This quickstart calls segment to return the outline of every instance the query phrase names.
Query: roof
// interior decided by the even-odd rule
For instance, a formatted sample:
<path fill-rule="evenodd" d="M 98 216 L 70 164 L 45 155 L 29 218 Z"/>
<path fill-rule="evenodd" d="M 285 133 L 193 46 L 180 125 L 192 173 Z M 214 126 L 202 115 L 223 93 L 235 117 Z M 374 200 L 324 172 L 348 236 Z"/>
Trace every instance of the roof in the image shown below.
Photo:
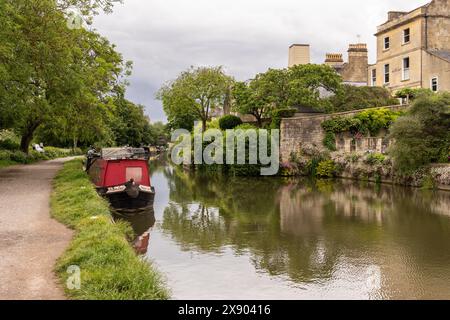
<path fill-rule="evenodd" d="M 449 62 L 450 62 L 450 51 L 446 50 L 428 50 L 429 53 L 438 57 Z"/>
<path fill-rule="evenodd" d="M 311 46 L 308 44 L 293 44 L 289 47 L 291 48 L 297 46 Z"/>
<path fill-rule="evenodd" d="M 106 160 L 125 159 L 144 159 L 148 156 L 144 148 L 137 148 L 126 147 L 122 148 L 105 148 L 101 150 L 101 158 Z"/>

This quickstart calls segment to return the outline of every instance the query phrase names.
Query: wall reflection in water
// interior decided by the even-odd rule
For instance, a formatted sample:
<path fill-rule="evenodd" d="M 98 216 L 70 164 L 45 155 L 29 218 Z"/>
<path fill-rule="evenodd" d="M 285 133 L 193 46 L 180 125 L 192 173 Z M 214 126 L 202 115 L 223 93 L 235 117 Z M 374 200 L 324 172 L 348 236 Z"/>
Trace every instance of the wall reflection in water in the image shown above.
<path fill-rule="evenodd" d="M 309 283 L 325 287 L 330 283 L 351 281 L 356 274 L 363 277 L 368 267 L 376 266 L 382 271 L 381 288 L 372 292 L 364 292 L 372 298 L 450 298 L 450 192 L 428 192 L 402 187 L 370 185 L 351 181 L 292 181 L 275 178 L 233 178 L 188 174 L 180 170 L 167 167 L 164 172 L 168 185 L 170 201 L 164 212 L 161 223 L 161 231 L 176 242 L 182 251 L 223 254 L 231 247 L 235 255 L 248 255 L 256 271 L 287 278 L 291 282 L 304 285 Z"/>

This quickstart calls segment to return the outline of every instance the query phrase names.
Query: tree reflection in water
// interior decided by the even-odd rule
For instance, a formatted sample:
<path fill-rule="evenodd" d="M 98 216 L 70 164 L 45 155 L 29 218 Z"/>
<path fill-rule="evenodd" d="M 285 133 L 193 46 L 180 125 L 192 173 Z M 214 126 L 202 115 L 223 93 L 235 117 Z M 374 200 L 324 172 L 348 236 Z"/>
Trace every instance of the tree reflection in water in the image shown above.
<path fill-rule="evenodd" d="M 362 265 L 381 265 L 386 262 L 386 277 L 396 278 L 401 269 L 395 269 L 396 262 L 388 263 L 386 259 L 413 258 L 408 269 L 413 269 L 422 264 L 445 260 L 446 265 L 450 264 L 450 222 L 449 215 L 450 193 L 440 192 L 429 194 L 414 189 L 390 186 L 379 186 L 349 181 L 292 181 L 276 178 L 243 178 L 187 173 L 178 168 L 166 167 L 165 172 L 170 191 L 170 204 L 165 210 L 161 227 L 164 233 L 172 238 L 183 250 L 217 254 L 228 248 L 232 248 L 236 255 L 249 254 L 256 269 L 275 275 L 285 275 L 295 282 L 302 283 L 326 281 L 332 277 L 337 268 L 352 259 L 360 261 Z"/>

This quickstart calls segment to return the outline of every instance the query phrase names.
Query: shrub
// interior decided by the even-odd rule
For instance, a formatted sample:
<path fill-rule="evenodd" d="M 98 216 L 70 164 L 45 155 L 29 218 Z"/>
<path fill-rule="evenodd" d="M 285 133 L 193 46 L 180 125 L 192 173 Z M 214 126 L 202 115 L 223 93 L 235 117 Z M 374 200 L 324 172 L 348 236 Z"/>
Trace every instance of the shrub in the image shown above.
<path fill-rule="evenodd" d="M 399 98 L 408 98 L 408 96 L 410 100 L 414 100 L 420 97 L 433 95 L 432 94 L 434 93 L 429 89 L 421 88 L 403 88 L 405 89 L 401 89 L 396 92 L 395 96 Z"/>
<path fill-rule="evenodd" d="M 335 151 L 337 150 L 336 145 L 336 135 L 332 132 L 327 132 L 324 139 L 323 143 L 326 148 L 331 151 Z"/>
<path fill-rule="evenodd" d="M 20 151 L 15 151 L 11 153 L 10 158 L 13 161 L 19 163 L 25 164 L 29 162 L 28 157 L 24 152 Z"/>
<path fill-rule="evenodd" d="M 322 123 L 322 128 L 327 132 L 338 134 L 338 133 L 349 132 L 353 134 L 358 133 L 375 135 L 382 129 L 387 129 L 404 113 L 396 111 L 393 111 L 386 108 L 377 108 L 364 111 L 352 117 L 337 117 L 327 120 Z"/>
<path fill-rule="evenodd" d="M 242 124 L 242 120 L 238 117 L 233 115 L 227 115 L 220 118 L 219 123 L 220 129 L 224 130 L 228 130 L 233 129 Z"/>
<path fill-rule="evenodd" d="M 323 178 L 331 178 L 335 176 L 336 172 L 336 168 L 335 163 L 331 160 L 325 160 L 327 161 L 322 161 L 318 164 L 317 168 L 316 173 L 317 176 Z"/>
<path fill-rule="evenodd" d="M 215 119 L 207 123 L 207 130 L 212 129 L 220 129 L 219 119 Z"/>
<path fill-rule="evenodd" d="M 381 164 L 385 161 L 386 157 L 383 155 L 378 153 L 374 153 L 368 155 L 365 160 L 365 163 L 370 165 Z"/>
<path fill-rule="evenodd" d="M 395 141 L 389 151 L 393 159 L 396 169 L 405 172 L 411 172 L 431 163 L 439 162 L 450 147 L 450 118 L 449 114 L 450 102 L 450 93 L 443 93 L 430 96 L 423 96 L 415 100 L 408 114 L 395 122 L 391 129 L 390 139 Z"/>
<path fill-rule="evenodd" d="M 370 108 L 380 107 L 399 104 L 397 99 L 393 98 L 387 89 L 379 87 L 357 87 L 348 85 L 344 85 L 340 93 L 330 98 L 329 99 L 333 107 L 333 112 L 340 112 L 347 111 Z"/>
<path fill-rule="evenodd" d="M 17 143 L 11 140 L 7 139 L 7 140 L 0 141 L 0 149 L 13 150 L 11 151 L 16 150 L 20 148 L 20 145 Z"/>
<path fill-rule="evenodd" d="M 285 108 L 281 109 L 278 109 L 272 112 L 272 118 L 271 129 L 279 129 L 281 125 L 281 120 L 284 118 L 290 118 L 294 116 L 297 111 L 296 109 L 290 108 Z"/>

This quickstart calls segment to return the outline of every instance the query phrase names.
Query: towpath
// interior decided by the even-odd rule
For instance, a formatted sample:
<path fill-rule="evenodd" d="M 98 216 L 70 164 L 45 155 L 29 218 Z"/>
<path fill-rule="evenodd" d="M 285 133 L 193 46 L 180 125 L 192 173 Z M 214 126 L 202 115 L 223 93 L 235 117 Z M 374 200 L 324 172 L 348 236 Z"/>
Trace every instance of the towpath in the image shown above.
<path fill-rule="evenodd" d="M 0 300 L 56 300 L 65 299 L 63 289 L 58 283 L 53 271 L 57 259 L 61 256 L 72 237 L 71 231 L 50 217 L 50 197 L 52 189 L 52 180 L 68 159 L 59 159 L 30 165 L 8 167 L 0 170 Z"/>

